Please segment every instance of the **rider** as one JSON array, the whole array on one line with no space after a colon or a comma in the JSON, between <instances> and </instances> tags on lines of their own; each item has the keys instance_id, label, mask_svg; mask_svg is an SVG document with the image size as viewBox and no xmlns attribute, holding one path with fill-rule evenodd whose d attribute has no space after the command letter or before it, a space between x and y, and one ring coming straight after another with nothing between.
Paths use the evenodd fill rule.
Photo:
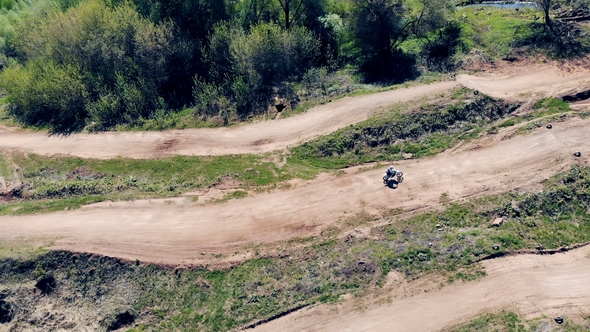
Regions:
<instances>
[{"instance_id":1,"label":"rider","mask_svg":"<svg viewBox=\"0 0 590 332\"><path fill-rule=\"evenodd\" d=\"M390 178L394 177L397 173L397 171L393 168L395 167L391 166L387 169L386 173L388 178Z\"/></svg>"}]
</instances>

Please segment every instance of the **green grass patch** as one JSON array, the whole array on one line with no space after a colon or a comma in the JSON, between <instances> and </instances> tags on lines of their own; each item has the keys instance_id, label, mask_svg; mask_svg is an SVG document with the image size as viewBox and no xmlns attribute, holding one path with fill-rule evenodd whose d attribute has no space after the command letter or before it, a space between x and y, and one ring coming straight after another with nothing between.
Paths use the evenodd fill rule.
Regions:
<instances>
[{"instance_id":1,"label":"green grass patch","mask_svg":"<svg viewBox=\"0 0 590 332\"><path fill-rule=\"evenodd\" d=\"M533 9L521 9L517 12L512 10L497 8L492 8L486 7L483 11L475 7L457 9L457 20L461 23L462 32L461 41L471 49L476 48L484 51L493 58L503 57L511 52L516 42L525 37L521 35L526 32L529 25L533 21L533 17L537 11Z\"/></svg>"},{"instance_id":2,"label":"green grass patch","mask_svg":"<svg viewBox=\"0 0 590 332\"><path fill-rule=\"evenodd\" d=\"M230 200L244 198L248 196L248 193L245 191L241 190L237 190L230 193L225 194L222 198L214 202L225 202Z\"/></svg>"},{"instance_id":3,"label":"green grass patch","mask_svg":"<svg viewBox=\"0 0 590 332\"><path fill-rule=\"evenodd\" d=\"M0 165L5 165L0 171L9 172L7 164L8 159L19 167L22 180L26 185L23 191L23 199L47 199L70 198L89 195L104 195L110 198L151 197L163 197L174 196L190 190L209 187L227 181L239 182L244 188L254 188L268 185L295 177L310 177L314 172L299 174L292 168L287 172L279 168L263 156L246 155L213 157L175 157L147 160L141 160L126 158L118 158L107 160L88 159L65 157L47 157L31 154L15 154L10 156L6 155L0 156Z\"/></svg>"},{"instance_id":4,"label":"green grass patch","mask_svg":"<svg viewBox=\"0 0 590 332\"><path fill-rule=\"evenodd\" d=\"M499 312L483 314L467 323L463 323L448 329L442 330L445 332L469 332L473 331L490 332L502 331L519 332L551 331L560 332L577 332L588 331L590 328L590 321L587 319L579 319L575 321L564 316L564 322L560 325L556 324L552 317L544 317L532 320L527 320L523 319L515 312L507 310L503 310Z\"/></svg>"},{"instance_id":5,"label":"green grass patch","mask_svg":"<svg viewBox=\"0 0 590 332\"><path fill-rule=\"evenodd\" d=\"M520 8L519 10L488 7L467 7L457 10L457 19L461 26L461 41L469 49L476 49L480 50L489 57L487 61L492 62L497 58L511 57L517 48L519 53L542 54L554 59L569 58L586 54L590 48L590 40L584 30L586 28L575 28L571 25L555 20L553 22L553 30L547 28L543 22L542 13L534 8Z\"/></svg>"},{"instance_id":6,"label":"green grass patch","mask_svg":"<svg viewBox=\"0 0 590 332\"><path fill-rule=\"evenodd\" d=\"M454 92L452 97L445 103L425 105L412 112L403 112L399 109L394 109L388 113L340 130L293 149L289 159L290 163L330 169L347 167L369 162L398 160L410 157L417 158L435 155L462 140L478 137L484 127L510 113L516 109L517 105L499 102L485 96L474 96L470 89L461 89Z\"/></svg>"},{"instance_id":7,"label":"green grass patch","mask_svg":"<svg viewBox=\"0 0 590 332\"><path fill-rule=\"evenodd\" d=\"M94 195L88 196L62 199L56 200L22 200L14 202L8 202L0 205L0 215L19 215L30 214L45 213L66 210L77 209L84 205L101 202L106 200L104 196Z\"/></svg>"}]
</instances>

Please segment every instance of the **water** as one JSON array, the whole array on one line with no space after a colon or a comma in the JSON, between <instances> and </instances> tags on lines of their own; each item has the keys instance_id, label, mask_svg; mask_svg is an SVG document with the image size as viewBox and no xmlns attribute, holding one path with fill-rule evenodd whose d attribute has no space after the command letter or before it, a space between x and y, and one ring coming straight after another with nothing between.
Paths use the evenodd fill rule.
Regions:
<instances>
[{"instance_id":1,"label":"water","mask_svg":"<svg viewBox=\"0 0 590 332\"><path fill-rule=\"evenodd\" d=\"M500 3L493 3L475 4L464 6L461 8L476 7L494 7L507 9L526 8L534 8L536 5L532 2L521 2L517 3L506 4Z\"/></svg>"}]
</instances>

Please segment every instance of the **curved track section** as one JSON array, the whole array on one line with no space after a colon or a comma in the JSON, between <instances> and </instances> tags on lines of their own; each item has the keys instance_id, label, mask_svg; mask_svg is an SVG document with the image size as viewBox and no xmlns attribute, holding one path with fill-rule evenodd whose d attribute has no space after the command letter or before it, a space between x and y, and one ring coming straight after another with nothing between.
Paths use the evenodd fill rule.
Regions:
<instances>
[{"instance_id":1,"label":"curved track section","mask_svg":"<svg viewBox=\"0 0 590 332\"><path fill-rule=\"evenodd\" d=\"M409 101L423 96L441 93L458 86L458 82L441 82L432 84L354 97L344 98L323 106L316 107L303 114L283 119L241 125L226 128L174 130L159 132L108 132L96 134L74 134L66 137L56 136L49 137L45 132L21 132L8 128L0 128L0 149L14 149L46 155L62 154L88 158L110 159L119 156L142 159L176 155L222 155L256 153L263 153L282 149L317 136L327 134L347 126L367 119L376 109L400 102Z\"/></svg>"},{"instance_id":2,"label":"curved track section","mask_svg":"<svg viewBox=\"0 0 590 332\"><path fill-rule=\"evenodd\" d=\"M28 216L5 216L0 218L0 234L4 237L56 237L55 248L97 253L128 259L170 264L203 263L200 253L213 252L233 253L236 245L241 246L253 243L266 243L314 234L353 211L377 212L382 209L391 208L391 202L396 201L396 208L408 209L438 205L441 194L446 191L451 200L487 193L503 192L538 182L577 163L587 164L590 153L590 120L573 119L565 122L555 123L552 131L542 128L529 135L485 143L480 141L481 146L450 151L429 159L411 160L397 163L396 167L404 171L405 181L395 191L383 185L381 180L382 170L359 172L357 168L349 169L347 175L337 177L328 175L288 190L270 192L224 203L197 205L188 200L166 205L164 200L103 203L88 206L78 210ZM581 151L584 158L573 158L572 151Z\"/></svg>"}]
</instances>

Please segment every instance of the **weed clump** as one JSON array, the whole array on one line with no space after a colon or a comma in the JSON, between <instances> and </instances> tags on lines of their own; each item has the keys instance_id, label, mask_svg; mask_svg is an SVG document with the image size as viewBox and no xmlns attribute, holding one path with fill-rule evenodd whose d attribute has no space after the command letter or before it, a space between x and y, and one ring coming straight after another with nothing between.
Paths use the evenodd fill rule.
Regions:
<instances>
[{"instance_id":1,"label":"weed clump","mask_svg":"<svg viewBox=\"0 0 590 332\"><path fill-rule=\"evenodd\" d=\"M55 279L53 275L44 275L36 282L35 287L40 290L42 294L46 295L50 295L56 289L57 285L56 279Z\"/></svg>"},{"instance_id":2,"label":"weed clump","mask_svg":"<svg viewBox=\"0 0 590 332\"><path fill-rule=\"evenodd\" d=\"M517 109L518 105L499 101L481 95L474 97L469 89L459 89L449 101L423 106L413 112L401 114L395 112L363 122L295 148L289 161L295 163L310 164L318 167L331 168L340 168L368 162L387 160L398 160L408 155L415 157L431 156L452 146L456 141L479 133L483 125L488 124L501 118Z\"/></svg>"}]
</instances>

